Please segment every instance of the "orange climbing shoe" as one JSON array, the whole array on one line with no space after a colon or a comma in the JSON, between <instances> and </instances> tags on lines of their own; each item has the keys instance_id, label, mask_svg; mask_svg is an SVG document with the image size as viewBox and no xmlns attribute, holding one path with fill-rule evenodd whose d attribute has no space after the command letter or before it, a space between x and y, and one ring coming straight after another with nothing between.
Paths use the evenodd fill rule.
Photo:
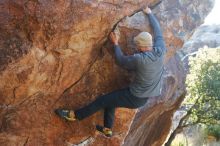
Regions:
<instances>
[{"instance_id":1,"label":"orange climbing shoe","mask_svg":"<svg viewBox=\"0 0 220 146\"><path fill-rule=\"evenodd\" d=\"M96 125L96 130L98 131L105 136L109 138L110 137L112 137L112 130L108 128L98 125Z\"/></svg>"},{"instance_id":2,"label":"orange climbing shoe","mask_svg":"<svg viewBox=\"0 0 220 146\"><path fill-rule=\"evenodd\" d=\"M60 109L56 109L55 112L58 116L68 121L75 121L76 120L75 115L73 110Z\"/></svg>"}]
</instances>

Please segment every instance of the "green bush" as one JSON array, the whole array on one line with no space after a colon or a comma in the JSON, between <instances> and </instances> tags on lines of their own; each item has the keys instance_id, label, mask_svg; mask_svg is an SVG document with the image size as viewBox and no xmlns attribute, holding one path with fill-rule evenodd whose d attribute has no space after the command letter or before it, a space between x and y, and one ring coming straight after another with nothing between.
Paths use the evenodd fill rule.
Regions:
<instances>
[{"instance_id":1,"label":"green bush","mask_svg":"<svg viewBox=\"0 0 220 146\"><path fill-rule=\"evenodd\" d=\"M216 141L220 140L220 125L209 125L206 127L207 135L215 136L214 137L218 140Z\"/></svg>"},{"instance_id":2,"label":"green bush","mask_svg":"<svg viewBox=\"0 0 220 146\"><path fill-rule=\"evenodd\" d=\"M198 123L207 124L219 124L220 120L220 48L209 48L207 49L200 49L196 55L197 56L189 58L189 62L190 68L189 73L186 80L188 95L186 104L195 104L190 112L190 115L185 124L189 123L190 124L194 123L194 124Z\"/></svg>"},{"instance_id":3,"label":"green bush","mask_svg":"<svg viewBox=\"0 0 220 146\"><path fill-rule=\"evenodd\" d=\"M201 48L196 54L196 56L189 58L189 73L186 78L187 95L185 100L183 104L187 111L180 121L177 127L171 135L165 145L168 146L172 143L174 145L182 145L182 143L173 143L172 142L176 135L184 129L184 128L196 125L220 125L220 48ZM219 139L219 131L218 127L209 127L208 134L213 135Z\"/></svg>"}]
</instances>

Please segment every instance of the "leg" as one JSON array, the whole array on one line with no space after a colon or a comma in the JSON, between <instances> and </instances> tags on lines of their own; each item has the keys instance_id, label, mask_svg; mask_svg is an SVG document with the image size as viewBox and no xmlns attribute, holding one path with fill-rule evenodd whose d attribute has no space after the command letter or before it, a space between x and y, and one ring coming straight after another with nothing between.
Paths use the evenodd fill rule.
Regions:
<instances>
[{"instance_id":1,"label":"leg","mask_svg":"<svg viewBox=\"0 0 220 146\"><path fill-rule=\"evenodd\" d=\"M115 108L105 108L104 113L104 127L111 129L113 127L115 112Z\"/></svg>"},{"instance_id":2,"label":"leg","mask_svg":"<svg viewBox=\"0 0 220 146\"><path fill-rule=\"evenodd\" d=\"M127 101L125 100L127 99L122 97L126 97L125 93L129 92L128 91L128 88L126 88L124 89L117 90L105 95L101 96L99 96L96 100L84 107L78 110L74 111L70 110L60 109L55 110L56 114L58 114L60 117L65 119L69 121L73 121L76 119L81 120L93 114L98 111L98 110L107 108L108 107L118 107L120 106L125 107L127 106L123 100Z\"/></svg>"},{"instance_id":3,"label":"leg","mask_svg":"<svg viewBox=\"0 0 220 146\"><path fill-rule=\"evenodd\" d=\"M113 127L114 121L115 108L118 107L123 107L133 109L135 109L142 106L147 102L148 98L139 98L134 96L130 93L129 89L125 90L124 89L122 96L118 96L116 100L115 98L115 102L113 106L107 107L105 108L104 113L104 127L111 129Z\"/></svg>"},{"instance_id":4,"label":"leg","mask_svg":"<svg viewBox=\"0 0 220 146\"><path fill-rule=\"evenodd\" d=\"M100 96L94 101L88 105L80 109L75 111L75 115L78 120L81 120L93 114L98 111L98 110L103 109L107 107L116 107L119 99L121 99L118 97L123 97L125 92L127 91L127 88L123 89L117 90L105 95L101 96Z\"/></svg>"}]
</instances>

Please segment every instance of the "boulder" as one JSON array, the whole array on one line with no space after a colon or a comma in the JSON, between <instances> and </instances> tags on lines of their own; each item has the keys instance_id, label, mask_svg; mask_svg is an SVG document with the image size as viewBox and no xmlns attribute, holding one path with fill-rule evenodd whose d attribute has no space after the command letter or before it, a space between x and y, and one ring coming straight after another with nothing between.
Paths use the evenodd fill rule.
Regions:
<instances>
[{"instance_id":1,"label":"boulder","mask_svg":"<svg viewBox=\"0 0 220 146\"><path fill-rule=\"evenodd\" d=\"M21 1L2 0L0 3L0 62L0 145L8 146L31 145L29 146L48 145L58 146L67 145L120 145L124 144L145 145L149 144L156 145L160 145L166 136L166 130L170 128L172 114L180 103L184 92L184 86L182 86L183 78L181 74L180 60L174 55L176 50L182 46L184 40L188 38L196 27L201 23L210 10L213 4L212 0L179 1L171 0L163 0L160 4L158 0L141 0L137 1L127 0L116 0L112 1L108 0L75 0L55 1L49 0ZM127 86L131 80L131 73L124 70L115 64L114 58L111 48L105 45L108 34L117 22L121 33L121 38L120 43L126 54L133 51L129 46L133 36L139 32L146 29L150 31L150 27L145 16L141 12L137 13L135 11L147 4L152 6L157 5L153 11L159 19L163 29L168 51L166 59L167 65L164 77L164 83L163 96L157 98L138 111L134 110L119 108L116 112L116 120L114 128L115 134L113 138L107 139L96 133L95 128L95 124L102 124L103 114L101 111L82 121L70 123L62 120L54 114L54 109L61 107L76 109L84 106L94 100L98 96L112 91ZM129 140L135 139L132 144ZM163 128L158 127L158 122ZM150 138L154 131L154 137ZM143 130L147 132L140 134ZM151 127L146 127L149 123ZM128 19L130 23L125 22Z\"/></svg>"},{"instance_id":2,"label":"boulder","mask_svg":"<svg viewBox=\"0 0 220 146\"><path fill-rule=\"evenodd\" d=\"M185 55L196 52L199 48L202 48L206 46L211 48L215 48L220 46L220 25L201 25L201 26L197 28L193 35L191 36L189 40L185 42L182 48L179 52L180 54Z\"/></svg>"}]
</instances>

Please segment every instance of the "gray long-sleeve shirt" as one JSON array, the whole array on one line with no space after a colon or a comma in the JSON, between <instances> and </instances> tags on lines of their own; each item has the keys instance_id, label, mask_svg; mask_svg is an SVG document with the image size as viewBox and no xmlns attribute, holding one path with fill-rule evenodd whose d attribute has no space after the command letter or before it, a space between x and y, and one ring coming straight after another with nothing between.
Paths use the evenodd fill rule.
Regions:
<instances>
[{"instance_id":1,"label":"gray long-sleeve shirt","mask_svg":"<svg viewBox=\"0 0 220 146\"><path fill-rule=\"evenodd\" d=\"M127 56L124 55L119 45L115 45L114 47L116 59L117 63L124 68L129 70L133 70L135 74L135 76L134 80L130 85L129 87L130 91L133 95L141 98L152 97L160 95L161 87L162 76L164 68L163 65L164 56L166 51L166 49L159 23L153 14L151 13L152 14L148 14L148 16L149 20L154 32L154 38L153 47L152 51L143 52L137 53L133 55Z\"/></svg>"}]
</instances>

